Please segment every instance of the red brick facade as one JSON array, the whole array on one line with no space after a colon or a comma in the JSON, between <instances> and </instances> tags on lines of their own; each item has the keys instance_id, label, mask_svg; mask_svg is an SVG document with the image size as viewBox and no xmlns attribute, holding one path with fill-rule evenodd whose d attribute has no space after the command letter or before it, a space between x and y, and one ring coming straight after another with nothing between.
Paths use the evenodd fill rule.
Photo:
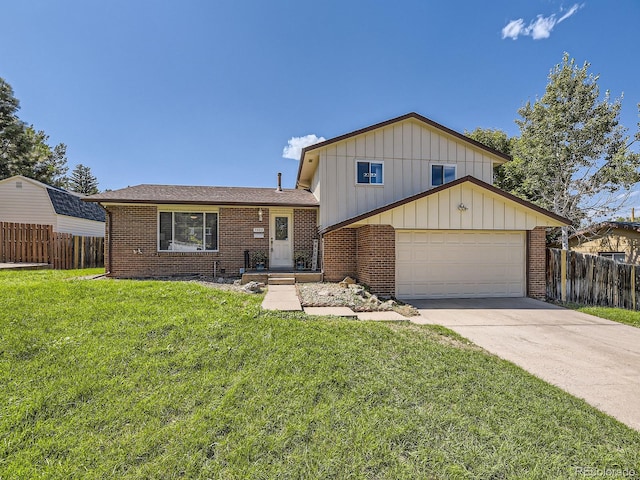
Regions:
<instances>
[{"instance_id":1,"label":"red brick facade","mask_svg":"<svg viewBox=\"0 0 640 480\"><path fill-rule=\"evenodd\" d=\"M360 283L368 285L373 293L386 297L395 296L395 229L389 225L366 225L356 229L356 253L357 277Z\"/></svg>"},{"instance_id":2,"label":"red brick facade","mask_svg":"<svg viewBox=\"0 0 640 480\"><path fill-rule=\"evenodd\" d=\"M546 231L545 227L537 227L527 233L527 296L532 298L544 300L546 296Z\"/></svg>"},{"instance_id":3,"label":"red brick facade","mask_svg":"<svg viewBox=\"0 0 640 480\"><path fill-rule=\"evenodd\" d=\"M319 239L317 225L317 210L313 209L295 209L293 218L294 237L294 255L298 252L305 252L310 260L312 258L313 248L313 239ZM320 248L318 248L318 255L317 264L319 270L322 264Z\"/></svg>"},{"instance_id":4,"label":"red brick facade","mask_svg":"<svg viewBox=\"0 0 640 480\"><path fill-rule=\"evenodd\" d=\"M324 235L322 240L323 246L323 275L325 281L334 282L343 280L346 276L357 277L356 250L356 230L345 228L343 229L334 231Z\"/></svg>"},{"instance_id":5,"label":"red brick facade","mask_svg":"<svg viewBox=\"0 0 640 480\"><path fill-rule=\"evenodd\" d=\"M107 206L108 217L106 247L107 268L111 277L131 278L194 274L238 277L245 263L244 254L245 250L252 252L260 250L269 252L269 208L262 208L262 221L259 220L259 207L220 207L218 222L218 252L158 252L158 207L143 205ZM311 251L313 247L312 243L316 233L316 209L294 209L294 248ZM257 227L264 228L264 238L254 238L253 229Z\"/></svg>"},{"instance_id":6,"label":"red brick facade","mask_svg":"<svg viewBox=\"0 0 640 480\"><path fill-rule=\"evenodd\" d=\"M361 283L369 286L372 292L380 296L390 297L395 295L395 231L393 227L388 225L366 225L356 229L346 228L328 233L323 237L324 279L328 281L341 281L347 276L354 277Z\"/></svg>"},{"instance_id":7,"label":"red brick facade","mask_svg":"<svg viewBox=\"0 0 640 480\"><path fill-rule=\"evenodd\" d=\"M259 250L269 252L269 208L262 207L262 221L259 220L259 207L219 207L218 252L158 252L158 207L146 205L113 205L107 207L107 236L105 244L106 266L111 277L132 278L195 274L237 277L245 263L244 250L252 252ZM367 225L357 228L345 228L323 235L317 266L323 270L325 281L336 282L350 276L369 286L372 292L385 297L395 296L395 229L388 225ZM543 300L546 294L545 227L538 227L527 233L527 296ZM311 255L313 248L313 241L317 236L317 209L293 209L293 230L294 252L305 251ZM253 230L257 227L264 228L264 238L254 238Z\"/></svg>"}]
</instances>

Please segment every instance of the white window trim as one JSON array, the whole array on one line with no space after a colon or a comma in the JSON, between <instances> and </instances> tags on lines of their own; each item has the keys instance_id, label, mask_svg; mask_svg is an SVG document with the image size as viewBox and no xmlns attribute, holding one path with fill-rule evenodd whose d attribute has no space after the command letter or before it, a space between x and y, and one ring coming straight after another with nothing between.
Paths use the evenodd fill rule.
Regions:
<instances>
[{"instance_id":1,"label":"white window trim","mask_svg":"<svg viewBox=\"0 0 640 480\"><path fill-rule=\"evenodd\" d=\"M443 185L450 182L444 182L444 177L443 179L443 183L440 185L434 185L433 182L433 175L432 170L433 172L433 166L452 167L454 168L454 180L457 180L458 178L457 168L457 164L450 164L438 162L433 162L429 163L429 183L430 187L437 187Z\"/></svg>"},{"instance_id":2,"label":"white window trim","mask_svg":"<svg viewBox=\"0 0 640 480\"><path fill-rule=\"evenodd\" d=\"M625 252L615 251L617 252L611 251L608 251L604 252L599 252L598 255L607 258L611 259L618 263L626 263L626 254ZM617 260L616 257L620 255L624 256L623 257L622 260Z\"/></svg>"},{"instance_id":3,"label":"white window trim","mask_svg":"<svg viewBox=\"0 0 640 480\"><path fill-rule=\"evenodd\" d=\"M193 254L212 253L219 252L220 215L218 209L188 209L183 207L176 209L157 209L157 253L189 253ZM217 248L214 250L199 250L191 252L183 252L176 250L160 250L160 217L161 213L172 213L172 239L175 235L175 223L173 215L175 213L184 213L203 214L203 220L205 218L204 214L210 214L214 213L217 214L217 226L216 244ZM207 230L203 230L204 233Z\"/></svg>"},{"instance_id":4,"label":"white window trim","mask_svg":"<svg viewBox=\"0 0 640 480\"><path fill-rule=\"evenodd\" d=\"M378 160L362 158L356 158L354 163L355 173L355 186L377 187L384 186L385 171L384 160ZM373 163L382 165L383 179L383 183L358 183L358 162L366 162L370 164Z\"/></svg>"}]
</instances>

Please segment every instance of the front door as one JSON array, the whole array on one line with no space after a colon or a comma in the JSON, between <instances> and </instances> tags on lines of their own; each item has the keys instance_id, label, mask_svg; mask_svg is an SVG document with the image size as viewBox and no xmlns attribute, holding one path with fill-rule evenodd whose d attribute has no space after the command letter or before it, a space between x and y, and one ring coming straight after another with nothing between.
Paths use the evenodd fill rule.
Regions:
<instances>
[{"instance_id":1,"label":"front door","mask_svg":"<svg viewBox=\"0 0 640 480\"><path fill-rule=\"evenodd\" d=\"M293 231L292 226L292 218L293 216L291 212L277 211L272 211L270 217L270 245L269 268L292 268L293 264L292 245L293 245L292 238Z\"/></svg>"}]
</instances>

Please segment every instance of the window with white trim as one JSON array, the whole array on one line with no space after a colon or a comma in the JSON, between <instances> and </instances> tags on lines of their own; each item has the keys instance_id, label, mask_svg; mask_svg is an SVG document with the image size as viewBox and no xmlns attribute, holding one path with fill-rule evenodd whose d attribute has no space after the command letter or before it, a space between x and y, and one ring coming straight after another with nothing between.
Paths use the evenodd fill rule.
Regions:
<instances>
[{"instance_id":1,"label":"window with white trim","mask_svg":"<svg viewBox=\"0 0 640 480\"><path fill-rule=\"evenodd\" d=\"M166 212L159 212L158 251L190 252L207 251L218 251L218 213L206 212Z\"/></svg>"},{"instance_id":2,"label":"window with white trim","mask_svg":"<svg viewBox=\"0 0 640 480\"><path fill-rule=\"evenodd\" d=\"M376 162L372 161L356 160L356 183L361 185L365 184L383 185L383 162Z\"/></svg>"},{"instance_id":3,"label":"window with white trim","mask_svg":"<svg viewBox=\"0 0 640 480\"><path fill-rule=\"evenodd\" d=\"M456 165L436 164L431 164L431 186L439 186L452 181L456 179Z\"/></svg>"},{"instance_id":4,"label":"window with white trim","mask_svg":"<svg viewBox=\"0 0 640 480\"><path fill-rule=\"evenodd\" d=\"M613 259L615 262L620 263L625 263L626 258L626 254L623 252L601 252L600 251L599 256L604 256L602 257Z\"/></svg>"}]
</instances>

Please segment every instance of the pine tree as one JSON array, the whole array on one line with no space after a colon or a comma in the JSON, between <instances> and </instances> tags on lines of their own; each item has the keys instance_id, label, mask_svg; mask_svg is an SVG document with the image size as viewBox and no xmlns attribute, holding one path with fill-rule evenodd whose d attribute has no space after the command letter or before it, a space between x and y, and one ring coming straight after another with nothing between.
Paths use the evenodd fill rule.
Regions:
<instances>
[{"instance_id":1,"label":"pine tree","mask_svg":"<svg viewBox=\"0 0 640 480\"><path fill-rule=\"evenodd\" d=\"M66 145L60 144L51 149L47 142L49 138L43 131L37 131L33 125L29 126L18 117L19 101L15 98L13 90L4 79L0 78L0 180L14 175L23 175L51 185L62 186L67 170Z\"/></svg>"},{"instance_id":2,"label":"pine tree","mask_svg":"<svg viewBox=\"0 0 640 480\"><path fill-rule=\"evenodd\" d=\"M72 172L68 182L69 189L75 192L87 195L95 194L99 192L97 178L92 175L90 168L79 163Z\"/></svg>"}]
</instances>

